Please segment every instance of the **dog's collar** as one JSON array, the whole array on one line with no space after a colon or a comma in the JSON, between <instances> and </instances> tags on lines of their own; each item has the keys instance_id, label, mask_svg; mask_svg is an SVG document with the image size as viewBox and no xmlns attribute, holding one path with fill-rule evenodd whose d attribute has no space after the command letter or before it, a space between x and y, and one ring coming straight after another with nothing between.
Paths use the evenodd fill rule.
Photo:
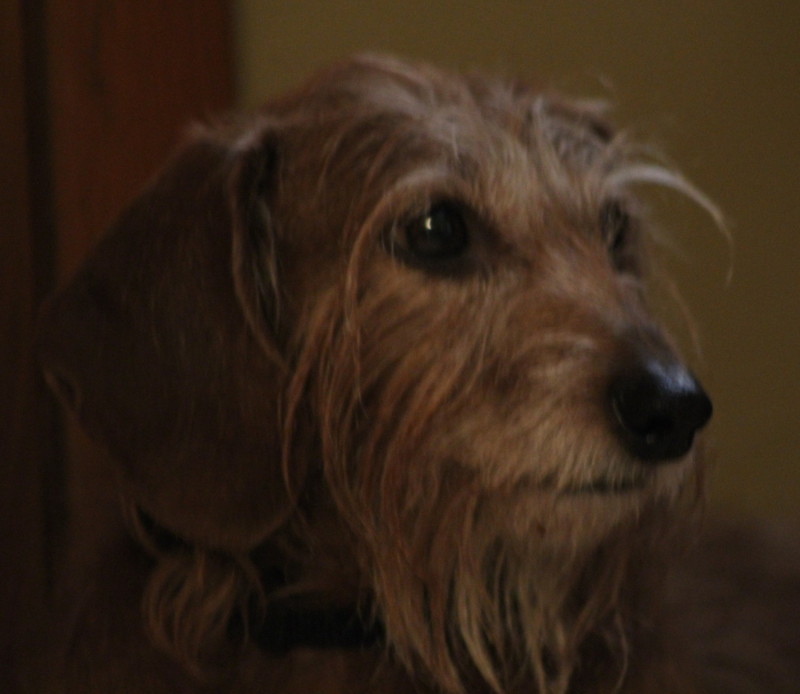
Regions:
<instances>
[{"instance_id":1,"label":"dog's collar","mask_svg":"<svg viewBox=\"0 0 800 694\"><path fill-rule=\"evenodd\" d=\"M259 614L261 610L254 609L249 639L262 650L272 653L285 653L297 648L328 649L362 649L382 644L384 640L384 628L380 621L366 616L366 612L355 607L306 608L292 599L270 600L263 617ZM154 544L161 550L167 552L184 550L192 545L162 525L137 505L134 510L143 529ZM262 586L270 592L277 590L286 585L282 575L273 571L262 571L261 576ZM235 632L240 628L240 624L231 626Z\"/></svg>"},{"instance_id":2,"label":"dog's collar","mask_svg":"<svg viewBox=\"0 0 800 694\"><path fill-rule=\"evenodd\" d=\"M251 640L264 651L280 654L299 648L324 649L363 649L381 644L384 640L384 629L380 621L370 616L370 610L351 605L319 606L315 604L310 605L297 597L286 597L275 599L269 599L264 609L254 609L252 614L259 615L251 632ZM280 593L287 583L286 577L280 569L260 569L260 581L267 595Z\"/></svg>"},{"instance_id":3,"label":"dog's collar","mask_svg":"<svg viewBox=\"0 0 800 694\"><path fill-rule=\"evenodd\" d=\"M285 653L297 648L326 649L363 649L382 644L384 637L384 629L378 621L366 619L362 613L355 608L302 609L290 604L286 601L278 601L269 604L266 611L266 617L252 635L253 642L263 650L272 653Z\"/></svg>"}]
</instances>

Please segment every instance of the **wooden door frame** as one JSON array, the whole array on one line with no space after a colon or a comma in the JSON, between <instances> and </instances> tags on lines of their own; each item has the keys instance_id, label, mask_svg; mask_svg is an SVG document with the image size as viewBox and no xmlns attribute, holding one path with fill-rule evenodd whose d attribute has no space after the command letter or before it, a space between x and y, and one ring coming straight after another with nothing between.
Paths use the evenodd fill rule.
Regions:
<instances>
[{"instance_id":1,"label":"wooden door frame","mask_svg":"<svg viewBox=\"0 0 800 694\"><path fill-rule=\"evenodd\" d=\"M47 608L68 534L88 532L96 523L89 506L100 499L110 476L104 458L61 413L44 386L34 356L36 311L44 296L71 274L102 231L173 148L188 123L232 108L234 98L231 0L197 0L189 4L146 0L12 0L0 4L0 142L4 143L0 166L0 399L0 609L0 691L14 691L15 667L28 658L38 619L47 619Z\"/></svg>"}]
</instances>

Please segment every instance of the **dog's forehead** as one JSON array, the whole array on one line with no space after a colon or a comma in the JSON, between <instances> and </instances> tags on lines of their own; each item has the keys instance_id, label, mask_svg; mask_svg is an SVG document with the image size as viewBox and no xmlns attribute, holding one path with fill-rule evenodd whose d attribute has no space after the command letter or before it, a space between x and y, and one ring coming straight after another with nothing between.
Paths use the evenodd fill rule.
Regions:
<instances>
[{"instance_id":1,"label":"dog's forehead","mask_svg":"<svg viewBox=\"0 0 800 694\"><path fill-rule=\"evenodd\" d=\"M468 151L471 144L479 149L511 143L529 149L549 144L565 155L576 155L580 149L583 159L592 157L608 143L612 135L596 104L572 102L561 97L536 90L523 83L475 74L465 75L443 71L426 65L415 66L395 61L360 59L339 67L313 81L302 93L303 107L313 112L316 126L335 131L358 130L365 138L377 131L387 137L395 130L413 133L420 139Z\"/></svg>"},{"instance_id":2,"label":"dog's forehead","mask_svg":"<svg viewBox=\"0 0 800 694\"><path fill-rule=\"evenodd\" d=\"M292 150L300 168L314 173L316 189L369 189L374 196L398 180L425 167L436 167L479 188L525 195L533 188L556 190L544 179L580 176L598 168L597 161L611 161L611 133L596 108L544 94L521 83L474 75L464 76L432 68L383 59L359 59L334 68L315 79L283 106L294 135Z\"/></svg>"}]
</instances>

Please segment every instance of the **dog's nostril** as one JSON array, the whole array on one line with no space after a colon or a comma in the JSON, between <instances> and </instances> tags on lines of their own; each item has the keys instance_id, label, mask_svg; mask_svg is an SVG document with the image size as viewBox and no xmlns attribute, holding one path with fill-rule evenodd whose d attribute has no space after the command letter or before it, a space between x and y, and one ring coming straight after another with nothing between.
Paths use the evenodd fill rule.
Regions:
<instances>
[{"instance_id":1,"label":"dog's nostril","mask_svg":"<svg viewBox=\"0 0 800 694\"><path fill-rule=\"evenodd\" d=\"M649 360L631 366L621 371L612 382L609 395L611 408L623 442L630 453L640 460L647 462L664 462L682 457L690 450L696 432L708 422L712 413L712 404L702 387L686 368L678 363Z\"/></svg>"}]
</instances>

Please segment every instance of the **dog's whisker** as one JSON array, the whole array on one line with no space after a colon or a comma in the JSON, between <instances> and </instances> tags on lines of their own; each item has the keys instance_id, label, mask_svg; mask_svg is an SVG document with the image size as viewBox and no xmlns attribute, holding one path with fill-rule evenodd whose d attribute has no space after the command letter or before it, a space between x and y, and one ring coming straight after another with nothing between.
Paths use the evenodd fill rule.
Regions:
<instances>
[{"instance_id":1,"label":"dog's whisker","mask_svg":"<svg viewBox=\"0 0 800 694\"><path fill-rule=\"evenodd\" d=\"M622 167L612 172L609 176L606 183L611 188L623 188L639 184L651 184L671 189L682 194L695 203L707 213L730 242L730 235L726 219L720 208L709 197L683 176L677 172L655 164L633 163Z\"/></svg>"}]
</instances>

